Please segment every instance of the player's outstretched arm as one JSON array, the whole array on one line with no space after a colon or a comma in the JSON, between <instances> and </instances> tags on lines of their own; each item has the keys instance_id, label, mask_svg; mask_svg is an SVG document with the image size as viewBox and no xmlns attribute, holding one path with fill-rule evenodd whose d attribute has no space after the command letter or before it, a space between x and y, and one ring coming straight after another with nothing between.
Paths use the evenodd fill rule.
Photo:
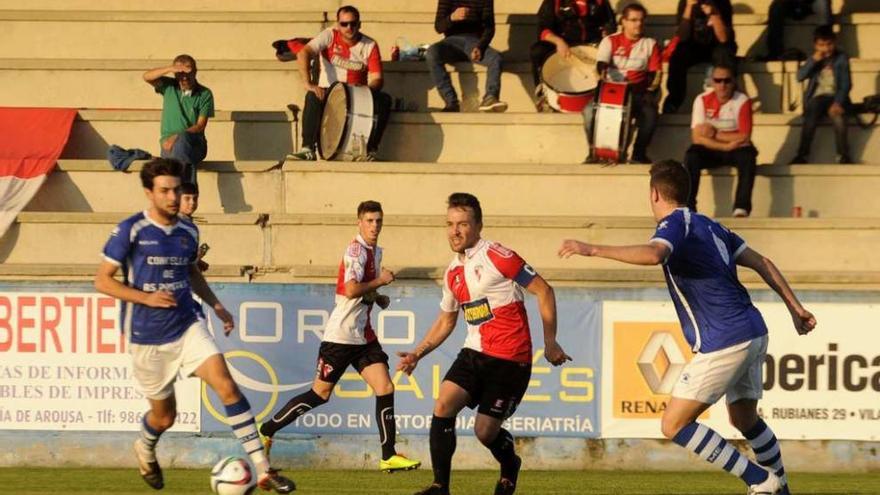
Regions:
<instances>
[{"instance_id":1,"label":"player's outstretched arm","mask_svg":"<svg viewBox=\"0 0 880 495\"><path fill-rule=\"evenodd\" d=\"M104 260L99 267L94 282L95 289L102 293L123 301L144 305L157 308L170 308L176 306L176 301L171 293L166 291L146 292L127 286L114 278L119 266Z\"/></svg>"},{"instance_id":2,"label":"player's outstretched arm","mask_svg":"<svg viewBox=\"0 0 880 495\"><path fill-rule=\"evenodd\" d=\"M212 307L216 315L224 323L224 334L228 336L234 328L234 320L232 316L220 302L208 285L202 273L197 264L192 264L190 267L190 282L193 292L197 295L207 304Z\"/></svg>"},{"instance_id":3,"label":"player's outstretched arm","mask_svg":"<svg viewBox=\"0 0 880 495\"><path fill-rule=\"evenodd\" d=\"M670 253L669 247L658 242L654 242L642 245L624 246L614 246L590 244L580 241L570 239L563 242L558 252L559 257L566 258L576 255L591 257L600 257L637 265L655 265L663 263Z\"/></svg>"},{"instance_id":4,"label":"player's outstretched arm","mask_svg":"<svg viewBox=\"0 0 880 495\"><path fill-rule=\"evenodd\" d=\"M396 368L399 371L403 371L409 375L413 372L417 365L419 360L443 343L448 337L454 329L458 315L458 311L449 312L441 310L424 339L421 342L413 352L402 352L398 351L397 354L400 360Z\"/></svg>"},{"instance_id":5,"label":"player's outstretched arm","mask_svg":"<svg viewBox=\"0 0 880 495\"><path fill-rule=\"evenodd\" d=\"M539 275L536 275L525 289L536 296L538 300L538 307L542 318L545 350L545 359L555 366L559 366L572 359L571 357L566 354L556 340L557 330L557 312L554 289Z\"/></svg>"},{"instance_id":6,"label":"player's outstretched arm","mask_svg":"<svg viewBox=\"0 0 880 495\"><path fill-rule=\"evenodd\" d=\"M817 323L815 316L805 309L796 296L783 275L772 261L750 248L746 247L736 260L737 264L755 270L770 287L783 299L791 314L796 331L801 335L805 335L814 329Z\"/></svg>"}]
</instances>

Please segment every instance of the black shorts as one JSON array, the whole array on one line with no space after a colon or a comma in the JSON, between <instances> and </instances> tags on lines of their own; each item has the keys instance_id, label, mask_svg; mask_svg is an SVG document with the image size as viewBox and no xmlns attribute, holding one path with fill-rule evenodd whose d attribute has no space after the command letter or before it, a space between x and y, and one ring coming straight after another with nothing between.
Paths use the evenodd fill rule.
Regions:
<instances>
[{"instance_id":1,"label":"black shorts","mask_svg":"<svg viewBox=\"0 0 880 495\"><path fill-rule=\"evenodd\" d=\"M375 340L366 344L345 344L329 342L322 342L319 349L316 372L318 378L323 381L336 384L350 364L360 373L367 366L377 363L382 363L388 366L389 357L382 349L379 341Z\"/></svg>"},{"instance_id":2,"label":"black shorts","mask_svg":"<svg viewBox=\"0 0 880 495\"><path fill-rule=\"evenodd\" d=\"M443 379L459 385L471 395L468 407L472 409L478 406L479 413L503 420L513 415L528 387L531 373L531 364L511 361L490 356L468 348L463 348Z\"/></svg>"}]
</instances>

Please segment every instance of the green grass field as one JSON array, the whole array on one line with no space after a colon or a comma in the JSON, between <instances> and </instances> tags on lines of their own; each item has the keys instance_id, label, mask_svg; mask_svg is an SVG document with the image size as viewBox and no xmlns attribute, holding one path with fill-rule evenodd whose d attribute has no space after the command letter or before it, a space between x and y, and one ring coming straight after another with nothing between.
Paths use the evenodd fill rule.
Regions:
<instances>
[{"instance_id":1,"label":"green grass field","mask_svg":"<svg viewBox=\"0 0 880 495\"><path fill-rule=\"evenodd\" d=\"M673 494L740 495L745 493L744 485L726 473L694 472L523 471L517 494L528 495L594 495L669 495ZM136 493L209 494L208 470L171 469L166 471L166 488L160 492L153 491L143 483L134 469L65 469L1 468L0 473L0 492L21 495L55 493L122 494ZM285 472L297 481L299 494L411 494L431 481L430 470L423 470L389 475L376 472L325 470ZM880 495L880 474L825 474L795 473L790 476L793 493L800 495L836 494L861 495ZM453 495L487 495L492 493L497 474L489 471L463 471L453 473Z\"/></svg>"}]
</instances>

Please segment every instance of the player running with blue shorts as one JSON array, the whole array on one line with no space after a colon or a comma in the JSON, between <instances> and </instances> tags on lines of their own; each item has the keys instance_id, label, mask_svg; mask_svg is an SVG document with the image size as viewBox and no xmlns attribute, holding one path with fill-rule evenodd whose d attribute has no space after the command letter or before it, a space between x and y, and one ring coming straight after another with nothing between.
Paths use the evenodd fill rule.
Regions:
<instances>
[{"instance_id":1,"label":"player running with blue shorts","mask_svg":"<svg viewBox=\"0 0 880 495\"><path fill-rule=\"evenodd\" d=\"M155 448L161 434L174 424L176 415L174 383L178 377L198 376L212 388L224 405L235 435L240 440L256 469L259 488L287 494L296 489L294 483L270 467L259 438L250 405L231 377L225 361L197 311L192 295L193 291L211 308L222 322L227 336L234 327L233 318L210 289L196 264L198 259L199 231L193 223L178 216L182 167L178 161L167 159L154 159L143 166L140 176L150 209L123 220L112 232L103 250L104 259L95 278L96 290L121 300L121 326L130 343L129 349L133 359L133 373L141 392L149 401L150 409L143 417L140 434L134 445L141 476L150 487L158 490L164 487L162 471L157 461ZM121 268L123 283L113 277Z\"/></svg>"},{"instance_id":2,"label":"player running with blue shorts","mask_svg":"<svg viewBox=\"0 0 880 495\"><path fill-rule=\"evenodd\" d=\"M687 171L677 162L668 160L652 165L650 172L650 198L654 217L658 223L655 233L647 244L631 246L604 246L569 240L563 242L558 255L567 258L574 254L607 258L638 265L663 265L665 278L686 339L696 355L683 370L672 392L672 397L663 414L661 428L664 436L716 466L741 478L748 485L750 495L789 494L779 445L773 432L757 414L757 402L762 396L762 368L768 344L767 326L737 276L737 264L753 269L783 299L791 314L796 332L804 336L815 328L816 318L803 307L779 270L770 260L748 247L743 239L719 223L686 208L690 185ZM710 428L696 421L701 414L725 394L731 425L742 432L755 452L757 463L752 462Z\"/></svg>"}]
</instances>

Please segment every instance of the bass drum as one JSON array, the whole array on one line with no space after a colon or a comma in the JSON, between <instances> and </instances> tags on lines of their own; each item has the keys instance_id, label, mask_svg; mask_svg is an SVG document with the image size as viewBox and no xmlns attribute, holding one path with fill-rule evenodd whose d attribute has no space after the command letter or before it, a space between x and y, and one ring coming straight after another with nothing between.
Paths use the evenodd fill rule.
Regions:
<instances>
[{"instance_id":1,"label":"bass drum","mask_svg":"<svg viewBox=\"0 0 880 495\"><path fill-rule=\"evenodd\" d=\"M325 102L321 118L318 147L321 156L324 160L357 161L366 157L368 143L376 123L372 94L367 86L354 86L340 82L334 82L325 95Z\"/></svg>"},{"instance_id":2,"label":"bass drum","mask_svg":"<svg viewBox=\"0 0 880 495\"><path fill-rule=\"evenodd\" d=\"M631 116L632 99L628 84L624 82L602 81L597 90L597 96L594 102L593 122L592 126L593 132L593 146L592 155L599 160L614 163L619 163L625 160L629 135Z\"/></svg>"},{"instance_id":3,"label":"bass drum","mask_svg":"<svg viewBox=\"0 0 880 495\"><path fill-rule=\"evenodd\" d=\"M578 113L593 100L595 89L600 79L597 69L597 60L598 48L593 45L580 45L571 47L572 56L567 59L557 52L548 57L541 69L541 75L543 90L548 105L556 111L567 113Z\"/></svg>"}]
</instances>

